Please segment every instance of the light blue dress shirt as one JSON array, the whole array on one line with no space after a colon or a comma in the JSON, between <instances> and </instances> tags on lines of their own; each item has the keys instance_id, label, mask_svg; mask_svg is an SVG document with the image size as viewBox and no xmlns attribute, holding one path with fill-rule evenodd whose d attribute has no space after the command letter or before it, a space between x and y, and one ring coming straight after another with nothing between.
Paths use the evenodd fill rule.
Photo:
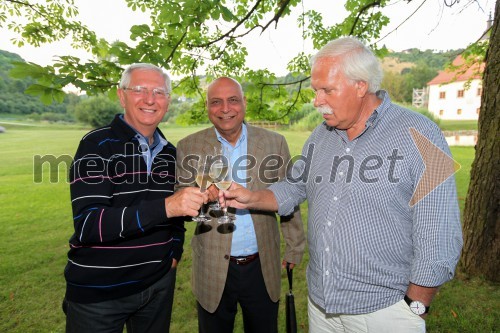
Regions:
<instances>
[{"instance_id":1,"label":"light blue dress shirt","mask_svg":"<svg viewBox=\"0 0 500 333\"><path fill-rule=\"evenodd\" d=\"M123 115L119 118L123 121L131 128L136 132L135 138L139 141L139 152L142 156L145 162L147 167L147 171L148 175L151 173L152 163L157 154L168 144L168 141L160 136L158 130L155 130L153 137L153 142L150 146L148 139L140 133L133 127L125 121Z\"/></svg>"},{"instance_id":2,"label":"light blue dress shirt","mask_svg":"<svg viewBox=\"0 0 500 333\"><path fill-rule=\"evenodd\" d=\"M252 218L248 210L244 209L236 209L236 220L232 222L236 223L236 228L232 236L231 256L247 256L258 252L257 240ZM234 147L224 138L220 134L215 128L217 138L221 144L228 148L231 152L231 165L234 166L240 156L245 156L247 152L248 137L246 125L243 122L241 135ZM243 168L240 162L237 167L237 175L233 176L235 182L245 187L247 186L247 184L238 180L246 179L246 168Z\"/></svg>"}]
</instances>

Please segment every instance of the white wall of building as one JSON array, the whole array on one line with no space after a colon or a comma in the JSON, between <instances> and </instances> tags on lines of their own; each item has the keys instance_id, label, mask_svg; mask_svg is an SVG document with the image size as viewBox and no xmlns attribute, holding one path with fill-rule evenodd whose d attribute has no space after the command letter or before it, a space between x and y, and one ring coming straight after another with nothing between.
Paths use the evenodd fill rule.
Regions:
<instances>
[{"instance_id":1,"label":"white wall of building","mask_svg":"<svg viewBox=\"0 0 500 333\"><path fill-rule=\"evenodd\" d=\"M477 120L479 115L478 111L481 104L481 93L482 83L480 79L476 79L471 81L470 87L466 90L464 86L466 82L454 82L440 85L438 84L429 86L428 105L428 110L437 116L441 119L452 120ZM463 97L459 97L459 91L463 89ZM444 98L441 96L444 92Z\"/></svg>"}]
</instances>

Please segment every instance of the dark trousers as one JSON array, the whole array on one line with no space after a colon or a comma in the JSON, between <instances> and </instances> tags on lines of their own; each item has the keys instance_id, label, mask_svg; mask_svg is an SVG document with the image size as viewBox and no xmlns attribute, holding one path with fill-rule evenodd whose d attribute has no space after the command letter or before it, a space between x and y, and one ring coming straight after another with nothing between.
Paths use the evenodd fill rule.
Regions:
<instances>
[{"instance_id":1,"label":"dark trousers","mask_svg":"<svg viewBox=\"0 0 500 333\"><path fill-rule=\"evenodd\" d=\"M163 332L161 333L169 332L176 276L176 269L172 268L165 276L147 289L142 292L129 296L118 299L96 303L84 304L72 302L64 300L63 305L64 312L66 313L66 333L122 333L125 325L127 328L127 333L137 333L141 332L148 333Z\"/></svg>"},{"instance_id":2,"label":"dark trousers","mask_svg":"<svg viewBox=\"0 0 500 333\"><path fill-rule=\"evenodd\" d=\"M244 329L245 333L274 333L278 332L277 325L279 302L272 302L268 294L265 286L260 263L260 258L246 265L238 265L232 262L229 263L228 275L222 297L218 307L214 313L210 313L197 304L198 312L198 324L200 333L232 333L234 328L234 323L237 310L237 302L242 308Z\"/></svg>"}]
</instances>

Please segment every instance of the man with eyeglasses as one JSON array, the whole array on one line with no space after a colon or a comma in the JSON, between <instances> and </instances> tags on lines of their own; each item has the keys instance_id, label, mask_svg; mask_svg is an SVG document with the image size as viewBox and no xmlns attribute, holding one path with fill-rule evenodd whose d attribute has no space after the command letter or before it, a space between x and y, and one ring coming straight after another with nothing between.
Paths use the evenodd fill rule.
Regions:
<instances>
[{"instance_id":1,"label":"man with eyeglasses","mask_svg":"<svg viewBox=\"0 0 500 333\"><path fill-rule=\"evenodd\" d=\"M168 332L170 323L176 273L176 267L182 255L185 230L182 216L196 216L202 204L208 201L207 194L194 187L182 189L174 194L176 149L157 128L169 107L171 85L169 76L160 68L150 64L132 64L123 72L118 91L120 102L125 111L124 115L116 115L110 125L92 131L82 138L70 171L70 185L75 233L71 238L65 275L67 286L63 307L66 317L66 332L122 332L125 324L128 332Z\"/></svg>"}]
</instances>

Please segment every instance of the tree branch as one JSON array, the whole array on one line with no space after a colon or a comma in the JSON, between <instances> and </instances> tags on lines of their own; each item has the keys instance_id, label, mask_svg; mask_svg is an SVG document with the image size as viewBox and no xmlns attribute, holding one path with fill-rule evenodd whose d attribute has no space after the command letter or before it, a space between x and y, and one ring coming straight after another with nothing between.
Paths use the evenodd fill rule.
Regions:
<instances>
[{"instance_id":1,"label":"tree branch","mask_svg":"<svg viewBox=\"0 0 500 333\"><path fill-rule=\"evenodd\" d=\"M407 18L394 29L381 38L377 41L374 43L376 44L378 43L387 37L398 29L414 15L424 4L427 0L424 0L415 10L415 11L410 14Z\"/></svg>"},{"instance_id":2,"label":"tree branch","mask_svg":"<svg viewBox=\"0 0 500 333\"><path fill-rule=\"evenodd\" d=\"M18 0L7 0L7 2L15 3L20 5L25 6L30 8L37 13L42 17L48 21L49 23L53 24L53 22L43 13L36 8L36 5L30 4L30 3Z\"/></svg>"},{"instance_id":3,"label":"tree branch","mask_svg":"<svg viewBox=\"0 0 500 333\"><path fill-rule=\"evenodd\" d=\"M304 78L297 81L290 82L286 83L259 83L263 86L285 86L297 84L301 84L311 78L308 76Z\"/></svg>"},{"instance_id":4,"label":"tree branch","mask_svg":"<svg viewBox=\"0 0 500 333\"><path fill-rule=\"evenodd\" d=\"M261 28L261 34L270 26L273 21L277 25L279 20L290 3L291 0L283 0L278 10L271 20L268 21L266 25L262 26L263 25L258 24L254 26L245 32L239 35L234 36L233 34L236 32L237 28L243 24L251 15L255 11L262 0L258 0L252 9L232 28L227 32L215 39L204 44L196 45L187 45L190 47L199 47L204 48L214 44L226 38L233 39L244 37L257 28Z\"/></svg>"},{"instance_id":5,"label":"tree branch","mask_svg":"<svg viewBox=\"0 0 500 333\"><path fill-rule=\"evenodd\" d=\"M167 58L165 62L168 63L171 61L177 49L185 38L187 34L187 29L182 36L172 50L170 54Z\"/></svg>"},{"instance_id":6,"label":"tree branch","mask_svg":"<svg viewBox=\"0 0 500 333\"><path fill-rule=\"evenodd\" d=\"M372 7L379 6L380 6L380 2L379 1L375 1L374 3L368 4L362 8L360 10L358 13L349 33L349 35L353 35L354 31L355 28L362 14L365 14L363 13Z\"/></svg>"},{"instance_id":7,"label":"tree branch","mask_svg":"<svg viewBox=\"0 0 500 333\"><path fill-rule=\"evenodd\" d=\"M299 98L302 87L303 82L304 82L310 79L310 76L308 76L304 78L296 81L285 83L260 83L261 87L260 91L259 104L259 114L262 109L263 109L262 104L263 106L263 98L264 100L263 93L265 87L270 86L279 86L277 87L292 85L299 84L299 87L295 98L293 102L287 109L285 113L285 114L280 117L276 118L278 119L282 119L290 113L297 103Z\"/></svg>"},{"instance_id":8,"label":"tree branch","mask_svg":"<svg viewBox=\"0 0 500 333\"><path fill-rule=\"evenodd\" d=\"M282 0L281 5L277 12L274 16L262 29L261 34L267 29L272 22L275 22L275 27L276 27L280 18L284 11L288 6L290 2L290 0Z\"/></svg>"},{"instance_id":9,"label":"tree branch","mask_svg":"<svg viewBox=\"0 0 500 333\"><path fill-rule=\"evenodd\" d=\"M233 33L237 30L237 28L245 22L257 8L260 4L262 0L258 0L251 10L239 21L236 24L236 25L227 32L214 40L208 42L204 44L194 45L190 44L187 46L192 47L201 48L205 48L222 40L225 38L230 38Z\"/></svg>"}]
</instances>

